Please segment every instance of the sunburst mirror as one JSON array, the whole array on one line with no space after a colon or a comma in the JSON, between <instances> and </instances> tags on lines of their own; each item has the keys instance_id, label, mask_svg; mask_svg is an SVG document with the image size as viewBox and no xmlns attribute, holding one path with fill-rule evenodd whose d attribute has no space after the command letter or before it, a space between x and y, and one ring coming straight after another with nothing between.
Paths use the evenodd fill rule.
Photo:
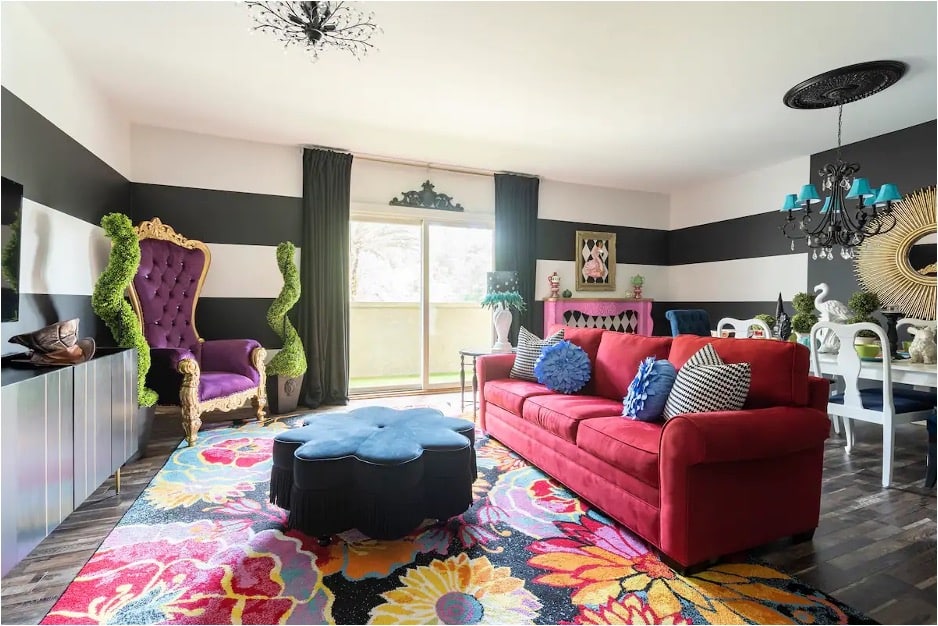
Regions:
<instances>
[{"instance_id":1,"label":"sunburst mirror","mask_svg":"<svg viewBox=\"0 0 938 626\"><path fill-rule=\"evenodd\" d=\"M932 320L936 318L936 241L936 187L927 187L907 195L892 209L897 222L895 227L888 232L867 238L859 248L859 255L854 268L860 283L865 289L878 295L884 307L890 307L900 310L908 317Z\"/></svg>"}]
</instances>

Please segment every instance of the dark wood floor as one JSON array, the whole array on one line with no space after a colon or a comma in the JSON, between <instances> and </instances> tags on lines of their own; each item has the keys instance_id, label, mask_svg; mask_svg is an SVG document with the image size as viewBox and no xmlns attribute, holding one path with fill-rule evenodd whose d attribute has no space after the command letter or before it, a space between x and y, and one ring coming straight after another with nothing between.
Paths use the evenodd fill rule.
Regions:
<instances>
[{"instance_id":1,"label":"dark wood floor","mask_svg":"<svg viewBox=\"0 0 938 626\"><path fill-rule=\"evenodd\" d=\"M886 624L936 624L936 490L923 488L926 436L924 426L906 424L898 429L894 487L885 490L880 487L881 430L876 426L860 424L857 428L857 445L850 457L843 451L843 438L832 434L826 449L821 523L812 542L795 545L781 543L758 550L755 555ZM146 457L124 467L122 474L122 493L115 497L112 481L105 484L0 582L0 621L5 624L30 624L39 622L183 438L175 413L159 413ZM416 402L428 401L425 395Z\"/></svg>"}]
</instances>

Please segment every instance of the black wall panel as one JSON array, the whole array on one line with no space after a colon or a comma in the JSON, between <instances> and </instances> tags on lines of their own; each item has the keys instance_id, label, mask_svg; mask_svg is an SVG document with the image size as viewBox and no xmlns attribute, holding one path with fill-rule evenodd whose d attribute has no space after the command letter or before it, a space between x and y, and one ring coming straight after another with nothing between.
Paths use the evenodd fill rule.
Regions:
<instances>
[{"instance_id":1,"label":"black wall panel","mask_svg":"<svg viewBox=\"0 0 938 626\"><path fill-rule=\"evenodd\" d=\"M668 231L555 220L539 219L537 226L537 259L571 261L575 260L576 230L614 232L616 236L616 263L626 263L656 265L668 265L667 248Z\"/></svg>"},{"instance_id":2,"label":"black wall panel","mask_svg":"<svg viewBox=\"0 0 938 626\"><path fill-rule=\"evenodd\" d=\"M301 226L301 198L249 193L137 183L132 183L133 212L131 216L134 223L156 217L186 237L212 243L262 245L275 246L284 241L291 241L299 245Z\"/></svg>"}]
</instances>

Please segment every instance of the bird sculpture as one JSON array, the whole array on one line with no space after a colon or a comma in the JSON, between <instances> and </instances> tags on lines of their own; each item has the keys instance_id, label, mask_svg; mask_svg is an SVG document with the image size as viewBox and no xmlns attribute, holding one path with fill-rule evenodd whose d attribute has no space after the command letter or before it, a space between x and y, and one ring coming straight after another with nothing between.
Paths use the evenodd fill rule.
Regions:
<instances>
[{"instance_id":1,"label":"bird sculpture","mask_svg":"<svg viewBox=\"0 0 938 626\"><path fill-rule=\"evenodd\" d=\"M829 293L829 287L827 283L821 283L813 288L817 294L813 305L820 313L819 321L826 321L838 323L847 323L852 316L852 311L840 301L826 299ZM824 353L837 353L840 348L840 341L836 334L827 329L822 329L819 333L820 344L817 351Z\"/></svg>"}]
</instances>

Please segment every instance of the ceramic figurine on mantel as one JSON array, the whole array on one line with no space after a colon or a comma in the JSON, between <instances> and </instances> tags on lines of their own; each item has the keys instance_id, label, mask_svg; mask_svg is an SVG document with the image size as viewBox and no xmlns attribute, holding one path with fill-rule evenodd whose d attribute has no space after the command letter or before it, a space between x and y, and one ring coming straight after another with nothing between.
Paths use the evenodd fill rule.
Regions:
<instances>
[{"instance_id":1,"label":"ceramic figurine on mantel","mask_svg":"<svg viewBox=\"0 0 938 626\"><path fill-rule=\"evenodd\" d=\"M640 275L636 275L631 278L632 292L632 297L635 299L642 299L642 290L644 282L644 277Z\"/></svg>"},{"instance_id":2,"label":"ceramic figurine on mantel","mask_svg":"<svg viewBox=\"0 0 938 626\"><path fill-rule=\"evenodd\" d=\"M547 277L548 282L551 290L549 298L551 300L555 300L559 298L560 282L560 278L559 273L555 271Z\"/></svg>"}]
</instances>

